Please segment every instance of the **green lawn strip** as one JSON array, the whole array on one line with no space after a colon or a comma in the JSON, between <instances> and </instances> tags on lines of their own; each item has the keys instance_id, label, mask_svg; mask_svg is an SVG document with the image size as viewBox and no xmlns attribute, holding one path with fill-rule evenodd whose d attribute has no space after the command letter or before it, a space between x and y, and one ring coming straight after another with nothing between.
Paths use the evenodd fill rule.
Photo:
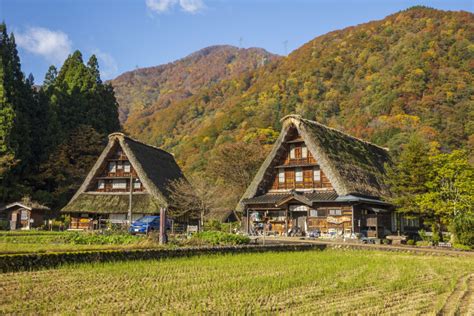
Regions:
<instances>
[{"instance_id":1,"label":"green lawn strip","mask_svg":"<svg viewBox=\"0 0 474 316\"><path fill-rule=\"evenodd\" d=\"M111 250L143 249L147 249L160 248L159 244L153 245L149 244L145 245L138 244L116 245L86 245L64 244L33 244L25 243L27 244L19 243L20 244L2 243L0 241L0 255L28 254L41 253L49 253L72 252L90 251Z\"/></svg>"},{"instance_id":2,"label":"green lawn strip","mask_svg":"<svg viewBox=\"0 0 474 316\"><path fill-rule=\"evenodd\" d=\"M249 254L199 256L190 258L175 258L164 260L136 261L70 265L52 270L32 272L10 273L0 275L0 289L5 295L0 298L0 313L22 312L27 313L137 313L141 312L175 314L206 313L256 313L361 313L365 314L382 313L432 313L451 289L449 282L468 271L474 271L474 263L468 258L461 258L368 251L327 250L323 251L253 253Z\"/></svg>"}]
</instances>

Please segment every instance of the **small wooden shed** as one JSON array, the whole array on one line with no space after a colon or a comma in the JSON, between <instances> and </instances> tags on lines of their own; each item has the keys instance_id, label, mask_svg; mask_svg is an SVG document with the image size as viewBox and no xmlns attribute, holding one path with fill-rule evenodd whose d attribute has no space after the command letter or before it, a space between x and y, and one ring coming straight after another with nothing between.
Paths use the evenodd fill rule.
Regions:
<instances>
[{"instance_id":1,"label":"small wooden shed","mask_svg":"<svg viewBox=\"0 0 474 316\"><path fill-rule=\"evenodd\" d=\"M45 224L45 222L50 214L50 208L47 207L36 202L31 201L28 199L24 199L24 200L16 202L11 203L6 205L0 206L0 218L7 221L9 224L9 230L15 230L20 229L27 230L33 228L39 227Z\"/></svg>"}]
</instances>

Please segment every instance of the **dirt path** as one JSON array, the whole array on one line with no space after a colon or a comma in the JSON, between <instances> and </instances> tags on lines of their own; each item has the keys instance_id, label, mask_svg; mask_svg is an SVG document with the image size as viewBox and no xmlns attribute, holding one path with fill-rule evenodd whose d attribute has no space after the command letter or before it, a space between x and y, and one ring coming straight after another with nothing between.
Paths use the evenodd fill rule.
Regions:
<instances>
[{"instance_id":1,"label":"dirt path","mask_svg":"<svg viewBox=\"0 0 474 316\"><path fill-rule=\"evenodd\" d=\"M348 247L362 249L372 249L390 251L398 251L405 252L422 253L438 255L459 256L472 256L474 259L474 251L460 251L452 249L434 248L429 248L415 247L403 245L399 246L389 245L382 245L364 244L347 242L343 242L324 240L315 240L301 239L297 237L267 237L266 241L270 243L286 242L305 243L309 243L316 244L325 245L336 248L341 247Z\"/></svg>"},{"instance_id":2,"label":"dirt path","mask_svg":"<svg viewBox=\"0 0 474 316\"><path fill-rule=\"evenodd\" d=\"M471 274L469 279L467 281L467 289L461 299L461 302L459 310L461 315L474 315L474 274Z\"/></svg>"},{"instance_id":3,"label":"dirt path","mask_svg":"<svg viewBox=\"0 0 474 316\"><path fill-rule=\"evenodd\" d=\"M447 299L444 305L440 311L439 311L438 315L474 315L474 274L469 274L460 278L457 283L454 290Z\"/></svg>"}]
</instances>

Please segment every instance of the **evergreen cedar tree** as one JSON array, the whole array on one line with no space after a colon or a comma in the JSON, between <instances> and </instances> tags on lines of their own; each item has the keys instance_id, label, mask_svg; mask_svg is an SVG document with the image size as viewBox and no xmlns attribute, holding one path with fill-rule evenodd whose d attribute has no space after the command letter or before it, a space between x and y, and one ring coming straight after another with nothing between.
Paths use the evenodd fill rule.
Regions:
<instances>
[{"instance_id":1,"label":"evergreen cedar tree","mask_svg":"<svg viewBox=\"0 0 474 316\"><path fill-rule=\"evenodd\" d=\"M31 195L33 199L57 208L63 206L77 188L84 175L91 166L102 149L107 134L119 130L118 105L111 85L103 83L100 77L97 59L93 54L85 66L81 54L78 50L68 57L58 72L52 65L47 73L42 88L35 88L31 74L27 79L22 72L14 35L8 35L6 24L2 23L0 27L0 99L1 103L0 114L0 180L2 184L0 190L0 201L9 201L18 200L27 195Z\"/></svg>"}]
</instances>

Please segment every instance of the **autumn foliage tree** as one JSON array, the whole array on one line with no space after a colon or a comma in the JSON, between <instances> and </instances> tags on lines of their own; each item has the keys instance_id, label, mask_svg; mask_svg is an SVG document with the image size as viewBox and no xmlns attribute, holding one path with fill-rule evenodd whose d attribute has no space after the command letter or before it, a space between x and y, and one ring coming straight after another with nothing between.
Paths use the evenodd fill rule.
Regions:
<instances>
[{"instance_id":1,"label":"autumn foliage tree","mask_svg":"<svg viewBox=\"0 0 474 316\"><path fill-rule=\"evenodd\" d=\"M435 224L439 226L443 224L451 228L454 235L461 243L474 247L474 166L469 163L467 151L456 150L450 153L440 153L429 157L430 167L424 170L427 174L427 181L425 182L426 192L416 196L416 203L424 214L430 214L435 220Z\"/></svg>"},{"instance_id":2,"label":"autumn foliage tree","mask_svg":"<svg viewBox=\"0 0 474 316\"><path fill-rule=\"evenodd\" d=\"M249 144L240 142L225 145L217 149L209 162L208 171L210 177L214 179L222 194L221 196L216 196L216 200L221 201L222 206L226 206L229 208L234 208L240 198L250 184L263 161L266 155L266 153L263 147L254 143ZM222 196L226 197L224 200Z\"/></svg>"},{"instance_id":3,"label":"autumn foliage tree","mask_svg":"<svg viewBox=\"0 0 474 316\"><path fill-rule=\"evenodd\" d=\"M442 228L449 228L458 242L470 246L474 246L474 167L469 161L468 151L456 150L449 153L444 153L437 150L436 146L431 146L419 138L413 137L411 141L404 147L394 166L388 169L387 180L393 194L392 202L397 207L397 211L405 216L421 216L425 224L429 226L434 234L434 240L442 240Z\"/></svg>"},{"instance_id":4,"label":"autumn foliage tree","mask_svg":"<svg viewBox=\"0 0 474 316\"><path fill-rule=\"evenodd\" d=\"M193 219L198 219L202 228L204 220L204 218L216 204L217 187L213 185L211 181L202 176L194 176L188 179L181 179L173 181L170 185L170 197L174 204L174 208L169 213L173 218L185 217Z\"/></svg>"}]
</instances>

